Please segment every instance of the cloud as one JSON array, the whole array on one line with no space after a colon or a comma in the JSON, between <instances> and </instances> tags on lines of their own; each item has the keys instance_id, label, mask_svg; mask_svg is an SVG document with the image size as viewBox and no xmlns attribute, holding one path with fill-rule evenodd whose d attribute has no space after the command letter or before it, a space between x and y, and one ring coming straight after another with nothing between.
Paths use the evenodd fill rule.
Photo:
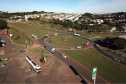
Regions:
<instances>
[{"instance_id":1,"label":"cloud","mask_svg":"<svg viewBox=\"0 0 126 84\"><path fill-rule=\"evenodd\" d=\"M77 12L84 12L82 13L87 12L95 13L108 12L112 12L110 13L115 12L126 12L126 4L125 6L126 0L114 0L108 3L104 4L99 4L91 6L87 6L89 5L90 2L90 4L95 0L90 0L89 2L85 2L85 3L89 3L88 4L82 5L82 2L77 9L78 10L80 10ZM84 4L84 3L83 2L83 4Z\"/></svg>"}]
</instances>

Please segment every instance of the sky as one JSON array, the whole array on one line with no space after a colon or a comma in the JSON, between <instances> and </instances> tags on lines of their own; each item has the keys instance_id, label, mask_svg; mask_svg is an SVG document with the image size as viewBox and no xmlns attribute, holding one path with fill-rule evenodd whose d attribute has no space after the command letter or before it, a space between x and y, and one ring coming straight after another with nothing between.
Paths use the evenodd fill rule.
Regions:
<instances>
[{"instance_id":1,"label":"sky","mask_svg":"<svg viewBox=\"0 0 126 84\"><path fill-rule=\"evenodd\" d=\"M69 13L86 13L84 12L93 13L105 13L122 12L126 12L126 0L0 0L0 11L2 11L7 12L7 11L12 13L13 12L27 12L38 11L53 12L62 13L60 12Z\"/></svg>"}]
</instances>

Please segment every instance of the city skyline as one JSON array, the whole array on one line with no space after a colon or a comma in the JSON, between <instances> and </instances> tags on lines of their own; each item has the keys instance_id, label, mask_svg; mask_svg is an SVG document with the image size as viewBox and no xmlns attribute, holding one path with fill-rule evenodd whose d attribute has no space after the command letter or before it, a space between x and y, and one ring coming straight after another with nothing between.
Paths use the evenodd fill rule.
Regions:
<instances>
[{"instance_id":1,"label":"city skyline","mask_svg":"<svg viewBox=\"0 0 126 84\"><path fill-rule=\"evenodd\" d=\"M125 6L126 0L0 0L1 1L1 5L0 6L1 10L0 11L17 12L23 12L40 11L51 12L62 13L60 12L69 13L83 13L87 12L92 13L101 13L106 12L104 13L120 12L126 12L126 4Z\"/></svg>"}]
</instances>

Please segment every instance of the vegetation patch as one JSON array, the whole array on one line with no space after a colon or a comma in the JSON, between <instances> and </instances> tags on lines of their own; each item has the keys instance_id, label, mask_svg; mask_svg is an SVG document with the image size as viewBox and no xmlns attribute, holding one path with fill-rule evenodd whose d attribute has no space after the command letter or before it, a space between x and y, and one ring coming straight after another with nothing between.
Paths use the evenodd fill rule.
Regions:
<instances>
[{"instance_id":1,"label":"vegetation patch","mask_svg":"<svg viewBox=\"0 0 126 84\"><path fill-rule=\"evenodd\" d=\"M75 36L63 35L56 35L58 36L53 36L49 37L46 41L50 44L60 46L70 46L68 47L72 46L74 47L78 46L82 46L82 42L83 44L88 42L87 41L87 40L83 38Z\"/></svg>"},{"instance_id":2,"label":"vegetation patch","mask_svg":"<svg viewBox=\"0 0 126 84\"><path fill-rule=\"evenodd\" d=\"M108 45L109 48L116 49L125 49L126 47L126 39L115 37L117 38L114 38L106 37L103 41L104 44Z\"/></svg>"},{"instance_id":3,"label":"vegetation patch","mask_svg":"<svg viewBox=\"0 0 126 84\"><path fill-rule=\"evenodd\" d=\"M98 74L99 74L109 81L111 81L113 83L126 83L126 79L125 81L126 75L125 76L126 72L126 68L122 66L117 63L110 60L101 55L95 50L92 48L86 50L85 51L83 50L62 50L62 52L63 52L67 55L69 56L83 65L87 67L91 70L95 67L97 67L98 71L97 70Z\"/></svg>"},{"instance_id":4,"label":"vegetation patch","mask_svg":"<svg viewBox=\"0 0 126 84\"><path fill-rule=\"evenodd\" d=\"M103 50L103 51L114 58L116 58L121 61L126 63L126 58L119 55L113 52L108 51L104 49Z\"/></svg>"},{"instance_id":5,"label":"vegetation patch","mask_svg":"<svg viewBox=\"0 0 126 84\"><path fill-rule=\"evenodd\" d=\"M59 34L58 32L52 31L48 29L40 28L28 26L18 23L14 24L17 26L18 26L18 27L23 29L31 33L32 34L37 35L38 39L40 37L42 37L48 34L48 35L52 35L56 33Z\"/></svg>"},{"instance_id":6,"label":"vegetation patch","mask_svg":"<svg viewBox=\"0 0 126 84\"><path fill-rule=\"evenodd\" d=\"M41 53L45 55L45 54L49 54L50 53L45 50L46 49L39 48L35 49L33 49L28 52L31 53Z\"/></svg>"},{"instance_id":7,"label":"vegetation patch","mask_svg":"<svg viewBox=\"0 0 126 84\"><path fill-rule=\"evenodd\" d=\"M10 30L13 35L14 36L10 37L13 42L20 45L26 45L26 41L27 43L27 45L33 45L34 43L34 41L33 41L22 32L21 32L15 28L13 27L11 27L9 31L10 33ZM20 36L20 39L17 39L17 36Z\"/></svg>"}]
</instances>

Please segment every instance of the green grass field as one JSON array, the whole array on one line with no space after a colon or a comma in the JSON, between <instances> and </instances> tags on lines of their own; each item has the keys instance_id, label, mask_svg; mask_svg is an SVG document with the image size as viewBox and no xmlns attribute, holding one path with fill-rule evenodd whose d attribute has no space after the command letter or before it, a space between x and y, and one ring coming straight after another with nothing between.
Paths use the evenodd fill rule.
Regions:
<instances>
[{"instance_id":1,"label":"green grass field","mask_svg":"<svg viewBox=\"0 0 126 84\"><path fill-rule=\"evenodd\" d=\"M23 29L31 33L32 34L37 35L38 38L42 37L48 34L51 35L56 33L59 34L58 32L53 31L39 28L32 27L20 24L21 23L17 23L14 25L18 26L18 27Z\"/></svg>"},{"instance_id":2,"label":"green grass field","mask_svg":"<svg viewBox=\"0 0 126 84\"><path fill-rule=\"evenodd\" d=\"M110 60L109 60L103 56L98 53L98 52L91 48L84 51L82 50L62 50L62 52L63 52L67 55L74 59L83 65L87 67L91 70L95 67L97 67L98 71L97 69L97 73L101 75L103 77L109 81L113 83L126 83L126 74L125 76L126 72L126 68L122 66L121 66L115 62L114 62Z\"/></svg>"},{"instance_id":3,"label":"green grass field","mask_svg":"<svg viewBox=\"0 0 126 84\"><path fill-rule=\"evenodd\" d=\"M70 47L82 46L82 43L87 43L87 40L83 39L84 38L74 36L64 35L59 35L55 36L52 36L50 37L45 41L53 45L64 46L70 46L68 47L72 46ZM65 40L66 37L66 42ZM69 37L70 37L70 38L69 39ZM51 41L51 42L50 43L50 41Z\"/></svg>"},{"instance_id":4,"label":"green grass field","mask_svg":"<svg viewBox=\"0 0 126 84\"><path fill-rule=\"evenodd\" d=\"M49 54L50 53L45 50L46 49L39 48L35 49L33 49L28 52L31 53L42 53L43 50L45 54Z\"/></svg>"},{"instance_id":5,"label":"green grass field","mask_svg":"<svg viewBox=\"0 0 126 84\"><path fill-rule=\"evenodd\" d=\"M33 45L34 44L34 41L32 41L30 38L27 37L25 34L23 34L23 32L20 32L19 30L16 29L17 29L12 27L10 29L12 34L14 35L13 37L11 37L11 39L15 43L20 45L26 45L26 41L28 41L28 45ZM20 36L20 39L17 40L15 40L17 38L17 36ZM10 31L9 31L10 32ZM20 35L21 35L21 36Z\"/></svg>"},{"instance_id":6,"label":"green grass field","mask_svg":"<svg viewBox=\"0 0 126 84\"><path fill-rule=\"evenodd\" d=\"M93 38L93 36L95 40L96 39L108 37L116 37L122 35L126 35L126 33L121 33L109 34L105 34L101 33L103 34L91 34L81 35L88 38Z\"/></svg>"},{"instance_id":7,"label":"green grass field","mask_svg":"<svg viewBox=\"0 0 126 84\"><path fill-rule=\"evenodd\" d=\"M122 61L126 63L126 58L124 58L116 54L111 52L104 49L103 50L104 52L113 57L118 59L118 60Z\"/></svg>"},{"instance_id":8,"label":"green grass field","mask_svg":"<svg viewBox=\"0 0 126 84\"><path fill-rule=\"evenodd\" d=\"M26 22L21 22L18 24L22 24L28 26L39 27L48 29L61 31L65 31L65 28L58 25L54 24L53 23L53 28L51 28L52 23L51 25L51 23L42 23L39 21L30 21ZM68 31L67 29L66 31Z\"/></svg>"}]
</instances>

